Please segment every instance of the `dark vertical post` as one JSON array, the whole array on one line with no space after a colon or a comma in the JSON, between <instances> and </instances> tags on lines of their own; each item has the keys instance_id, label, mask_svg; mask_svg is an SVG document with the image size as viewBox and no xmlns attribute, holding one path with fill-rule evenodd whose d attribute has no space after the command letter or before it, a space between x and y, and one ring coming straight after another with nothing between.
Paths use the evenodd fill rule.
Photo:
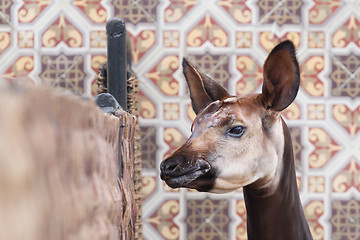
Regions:
<instances>
[{"instance_id":1,"label":"dark vertical post","mask_svg":"<svg viewBox=\"0 0 360 240\"><path fill-rule=\"evenodd\" d=\"M108 68L107 75L107 82L108 92L114 96L121 106L126 112L127 108L127 74L126 43L126 29L125 22L119 18L115 17L108 20L106 25L107 37L107 60L108 58L107 67Z\"/></svg>"}]
</instances>

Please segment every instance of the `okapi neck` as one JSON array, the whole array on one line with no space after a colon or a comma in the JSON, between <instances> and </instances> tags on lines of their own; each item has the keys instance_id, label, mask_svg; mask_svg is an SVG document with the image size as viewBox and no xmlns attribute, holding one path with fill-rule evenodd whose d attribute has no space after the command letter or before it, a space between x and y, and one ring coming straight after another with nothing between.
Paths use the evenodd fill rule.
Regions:
<instances>
[{"instance_id":1,"label":"okapi neck","mask_svg":"<svg viewBox=\"0 0 360 240\"><path fill-rule=\"evenodd\" d=\"M303 212L296 181L295 166L290 133L285 123L283 121L284 145L284 150L282 162L283 166L279 182L275 189L256 189L252 186L246 186L243 188L244 196L247 212L247 222L248 240L259 239L265 240L268 239L278 239L276 240L288 239L297 240L312 239L308 225Z\"/></svg>"}]
</instances>

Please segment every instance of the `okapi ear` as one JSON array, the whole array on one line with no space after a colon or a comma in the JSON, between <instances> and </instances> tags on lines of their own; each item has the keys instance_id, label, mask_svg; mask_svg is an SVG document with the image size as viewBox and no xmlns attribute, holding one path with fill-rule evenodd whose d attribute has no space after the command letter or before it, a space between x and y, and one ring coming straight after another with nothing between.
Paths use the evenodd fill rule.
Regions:
<instances>
[{"instance_id":1,"label":"okapi ear","mask_svg":"<svg viewBox=\"0 0 360 240\"><path fill-rule=\"evenodd\" d=\"M277 45L270 53L264 64L263 71L264 79L261 98L265 108L275 111L281 111L290 105L294 100L298 92L300 81L300 77L299 66L297 61L295 48L292 42L287 40Z\"/></svg>"},{"instance_id":2,"label":"okapi ear","mask_svg":"<svg viewBox=\"0 0 360 240\"><path fill-rule=\"evenodd\" d=\"M208 105L212 102L217 100L221 100L225 98L230 96L228 92L220 85L212 79L198 71L185 57L183 60L183 72L185 76L190 92L190 96L194 112L197 114Z\"/></svg>"}]
</instances>

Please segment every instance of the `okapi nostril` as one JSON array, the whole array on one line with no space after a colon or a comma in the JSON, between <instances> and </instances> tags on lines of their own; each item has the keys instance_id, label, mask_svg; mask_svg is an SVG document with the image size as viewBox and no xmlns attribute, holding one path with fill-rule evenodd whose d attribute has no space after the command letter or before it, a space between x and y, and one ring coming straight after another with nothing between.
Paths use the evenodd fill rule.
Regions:
<instances>
[{"instance_id":1,"label":"okapi nostril","mask_svg":"<svg viewBox=\"0 0 360 240\"><path fill-rule=\"evenodd\" d=\"M178 164L174 164L170 162L170 163L167 161L163 161L160 166L161 173L162 172L166 172L170 170L170 171L174 169Z\"/></svg>"},{"instance_id":2,"label":"okapi nostril","mask_svg":"<svg viewBox=\"0 0 360 240\"><path fill-rule=\"evenodd\" d=\"M179 156L171 157L164 160L161 164L160 169L162 173L163 174L168 175L174 173L178 167L179 166L184 162L185 158L181 155Z\"/></svg>"},{"instance_id":3,"label":"okapi nostril","mask_svg":"<svg viewBox=\"0 0 360 240\"><path fill-rule=\"evenodd\" d=\"M179 164L169 164L171 165L167 165L165 169L165 171L170 172L174 171L178 165Z\"/></svg>"},{"instance_id":4,"label":"okapi nostril","mask_svg":"<svg viewBox=\"0 0 360 240\"><path fill-rule=\"evenodd\" d=\"M163 161L160 166L161 176L162 179L164 180L174 175L174 173L176 169L179 165L180 163L177 161L172 161L169 159L164 161Z\"/></svg>"}]
</instances>

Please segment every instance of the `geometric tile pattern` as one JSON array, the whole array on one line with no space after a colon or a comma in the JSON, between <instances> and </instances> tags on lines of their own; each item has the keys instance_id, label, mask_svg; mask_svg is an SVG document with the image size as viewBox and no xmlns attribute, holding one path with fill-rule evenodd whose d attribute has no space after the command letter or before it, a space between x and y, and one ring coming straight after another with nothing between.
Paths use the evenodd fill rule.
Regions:
<instances>
[{"instance_id":1,"label":"geometric tile pattern","mask_svg":"<svg viewBox=\"0 0 360 240\"><path fill-rule=\"evenodd\" d=\"M156 128L151 126L147 127L143 126L144 127L140 127L141 133L141 148L142 160L143 168L148 169L155 169L156 165L156 153L158 149L157 145L156 144Z\"/></svg>"},{"instance_id":2,"label":"geometric tile pattern","mask_svg":"<svg viewBox=\"0 0 360 240\"><path fill-rule=\"evenodd\" d=\"M359 67L360 63L360 56L352 54L345 56L341 56L335 55L333 58L333 70L330 76L332 83L332 94L335 96L348 96L352 98L359 97L360 95L360 84L358 80L360 77L360 71Z\"/></svg>"},{"instance_id":3,"label":"geometric tile pattern","mask_svg":"<svg viewBox=\"0 0 360 240\"><path fill-rule=\"evenodd\" d=\"M267 0L258 1L259 10L259 15L261 19L263 24L276 22L275 23L280 26L286 24L299 24L301 20L302 11L301 10L303 3L301 0L289 1Z\"/></svg>"},{"instance_id":4,"label":"geometric tile pattern","mask_svg":"<svg viewBox=\"0 0 360 240\"><path fill-rule=\"evenodd\" d=\"M40 76L44 85L48 85L54 87L59 87L69 89L77 93L81 93L83 89L82 87L85 75L83 71L83 56L73 56L69 55L65 56L62 52L59 56L42 55L42 65Z\"/></svg>"},{"instance_id":5,"label":"geometric tile pattern","mask_svg":"<svg viewBox=\"0 0 360 240\"><path fill-rule=\"evenodd\" d=\"M347 201L343 201L337 200L332 202L332 208L333 216L330 221L332 225L332 239L349 239L354 240L360 238L360 227L359 223L360 219L360 205L358 200L354 199L351 199Z\"/></svg>"},{"instance_id":6,"label":"geometric tile pattern","mask_svg":"<svg viewBox=\"0 0 360 240\"><path fill-rule=\"evenodd\" d=\"M187 214L185 219L187 230L187 239L228 239L229 225L230 219L229 214L228 201L224 200L214 200L207 198L203 200L199 200L189 199L187 202Z\"/></svg>"},{"instance_id":7,"label":"geometric tile pattern","mask_svg":"<svg viewBox=\"0 0 360 240\"><path fill-rule=\"evenodd\" d=\"M123 18L126 22L132 48L133 68L139 79L140 90L138 96L142 143L143 173L143 207L144 239L246 239L246 213L241 189L225 195L206 194L186 189L171 189L159 179L159 166L162 159L182 144L190 133L191 122L194 118L185 81L179 68L182 59L185 55L204 72L210 75L229 90L231 94L243 95L261 90L262 80L262 65L270 49L284 39L291 39L296 46L302 77L300 91L295 101L283 114L292 134L296 162L297 178L303 205L314 239L359 239L360 225L359 209L360 137L360 2L352 0L298 0L294 1L276 0L247 1L243 0L151 0L147 1L129 0L59 0L55 1L29 0L2 0L0 6L0 84L34 84L65 88L71 91L89 95L94 92L94 81L97 70L106 60L106 42L105 23L108 18L115 16Z\"/></svg>"}]
</instances>

